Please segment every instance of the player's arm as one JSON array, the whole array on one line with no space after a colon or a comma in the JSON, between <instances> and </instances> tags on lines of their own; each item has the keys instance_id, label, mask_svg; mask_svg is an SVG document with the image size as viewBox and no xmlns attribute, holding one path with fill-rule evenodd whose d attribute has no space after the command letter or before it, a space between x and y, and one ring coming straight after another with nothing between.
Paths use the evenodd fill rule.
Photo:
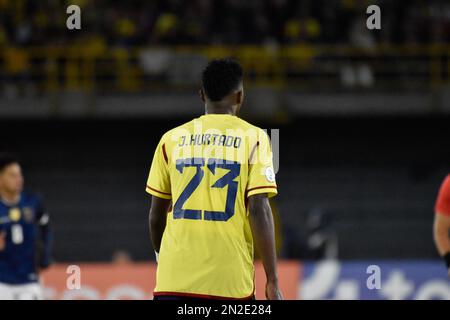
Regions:
<instances>
[{"instance_id":1,"label":"player's arm","mask_svg":"<svg viewBox=\"0 0 450 320\"><path fill-rule=\"evenodd\" d=\"M6 232L5 232L1 230L0 231L0 252L4 250L6 246Z\"/></svg>"},{"instance_id":2,"label":"player's arm","mask_svg":"<svg viewBox=\"0 0 450 320\"><path fill-rule=\"evenodd\" d=\"M165 141L164 143L164 135L155 151L147 183L146 191L152 195L152 200L149 215L149 225L151 242L155 251L156 260L158 260L162 238L166 225L166 220L168 211L171 201L171 189L169 172L168 167L169 161Z\"/></svg>"},{"instance_id":3,"label":"player's arm","mask_svg":"<svg viewBox=\"0 0 450 320\"><path fill-rule=\"evenodd\" d=\"M433 231L435 243L438 251L441 256L445 261L450 277L450 239L449 235L450 229L450 174L445 180L440 189L436 203L435 210L435 217Z\"/></svg>"},{"instance_id":4,"label":"player's arm","mask_svg":"<svg viewBox=\"0 0 450 320\"><path fill-rule=\"evenodd\" d=\"M450 215L442 214L438 212L435 214L434 227L434 240L438 251L440 255L445 261L449 276L450 276L450 239L449 235L450 229Z\"/></svg>"},{"instance_id":5,"label":"player's arm","mask_svg":"<svg viewBox=\"0 0 450 320\"><path fill-rule=\"evenodd\" d=\"M266 297L270 300L281 300L282 296L278 286L277 260L276 253L275 241L274 222L267 194L256 194L248 198L249 208L249 219L255 245L261 257L266 275L267 280L266 289Z\"/></svg>"},{"instance_id":6,"label":"player's arm","mask_svg":"<svg viewBox=\"0 0 450 320\"><path fill-rule=\"evenodd\" d=\"M50 225L50 217L48 213L41 204L38 210L37 217L37 226L39 231L38 248L37 247L38 253L38 266L41 270L49 267L51 263L51 255L52 241L53 237L52 232Z\"/></svg>"},{"instance_id":7,"label":"player's arm","mask_svg":"<svg viewBox=\"0 0 450 320\"><path fill-rule=\"evenodd\" d=\"M4 251L6 247L6 232L3 226L4 222L0 219L0 252Z\"/></svg>"},{"instance_id":8,"label":"player's arm","mask_svg":"<svg viewBox=\"0 0 450 320\"><path fill-rule=\"evenodd\" d=\"M170 199L159 198L159 197L153 195L149 215L149 225L151 241L154 249L156 253L159 253L162 238L166 225L166 221L167 215L171 201Z\"/></svg>"},{"instance_id":9,"label":"player's arm","mask_svg":"<svg viewBox=\"0 0 450 320\"><path fill-rule=\"evenodd\" d=\"M446 254L450 254L450 239L449 235L450 229L450 215L446 215L438 213L436 213L434 223L434 238L437 249L440 255L443 256Z\"/></svg>"}]
</instances>

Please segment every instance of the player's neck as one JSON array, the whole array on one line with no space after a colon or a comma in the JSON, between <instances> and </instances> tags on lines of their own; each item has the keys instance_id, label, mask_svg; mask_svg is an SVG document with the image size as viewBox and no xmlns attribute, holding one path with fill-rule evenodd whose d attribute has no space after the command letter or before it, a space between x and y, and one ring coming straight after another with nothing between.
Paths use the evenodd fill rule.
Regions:
<instances>
[{"instance_id":1,"label":"player's neck","mask_svg":"<svg viewBox=\"0 0 450 320\"><path fill-rule=\"evenodd\" d=\"M3 191L1 192L0 193L0 198L2 202L8 205L14 205L18 203L20 199L20 193L12 192L13 193Z\"/></svg>"},{"instance_id":2,"label":"player's neck","mask_svg":"<svg viewBox=\"0 0 450 320\"><path fill-rule=\"evenodd\" d=\"M206 106L205 110L205 114L208 115L214 114L223 115L236 115L236 108L232 107L216 107Z\"/></svg>"},{"instance_id":3,"label":"player's neck","mask_svg":"<svg viewBox=\"0 0 450 320\"><path fill-rule=\"evenodd\" d=\"M205 115L232 115L234 116L237 115L232 112L205 112Z\"/></svg>"}]
</instances>

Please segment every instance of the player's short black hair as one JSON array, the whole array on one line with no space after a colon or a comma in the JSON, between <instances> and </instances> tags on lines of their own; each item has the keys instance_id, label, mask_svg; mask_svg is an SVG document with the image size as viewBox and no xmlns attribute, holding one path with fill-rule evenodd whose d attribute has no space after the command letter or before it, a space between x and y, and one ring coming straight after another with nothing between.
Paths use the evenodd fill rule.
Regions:
<instances>
[{"instance_id":1,"label":"player's short black hair","mask_svg":"<svg viewBox=\"0 0 450 320\"><path fill-rule=\"evenodd\" d=\"M12 154L5 153L1 153L0 156L0 172L10 165L18 163L16 164L19 164L20 163L18 159Z\"/></svg>"},{"instance_id":2,"label":"player's short black hair","mask_svg":"<svg viewBox=\"0 0 450 320\"><path fill-rule=\"evenodd\" d=\"M238 62L230 58L218 59L210 61L202 73L202 86L207 97L212 101L220 101L238 87L242 81L243 76L243 72L242 68Z\"/></svg>"}]
</instances>

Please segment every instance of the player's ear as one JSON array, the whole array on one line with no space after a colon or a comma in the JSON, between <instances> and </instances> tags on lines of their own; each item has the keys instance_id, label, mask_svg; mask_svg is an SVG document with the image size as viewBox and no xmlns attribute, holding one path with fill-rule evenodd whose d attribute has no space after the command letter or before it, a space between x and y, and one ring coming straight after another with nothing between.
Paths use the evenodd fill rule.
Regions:
<instances>
[{"instance_id":1,"label":"player's ear","mask_svg":"<svg viewBox=\"0 0 450 320\"><path fill-rule=\"evenodd\" d=\"M243 95L243 90L241 90L237 92L236 95L236 103L239 105L243 103L244 93Z\"/></svg>"},{"instance_id":2,"label":"player's ear","mask_svg":"<svg viewBox=\"0 0 450 320\"><path fill-rule=\"evenodd\" d=\"M203 89L202 87L199 91L199 95L202 101L202 102L206 103L206 101L205 94Z\"/></svg>"}]
</instances>

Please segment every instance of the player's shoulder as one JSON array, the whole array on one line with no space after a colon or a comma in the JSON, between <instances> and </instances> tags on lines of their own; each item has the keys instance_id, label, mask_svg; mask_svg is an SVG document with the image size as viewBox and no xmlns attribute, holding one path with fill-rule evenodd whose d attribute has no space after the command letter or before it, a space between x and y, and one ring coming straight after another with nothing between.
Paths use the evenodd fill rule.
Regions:
<instances>
[{"instance_id":1,"label":"player's shoulder","mask_svg":"<svg viewBox=\"0 0 450 320\"><path fill-rule=\"evenodd\" d=\"M238 126L242 129L243 129L251 134L257 133L255 134L258 136L267 136L267 135L266 131L258 126L251 123L241 118L237 117L236 116L236 120L238 124Z\"/></svg>"},{"instance_id":2,"label":"player's shoulder","mask_svg":"<svg viewBox=\"0 0 450 320\"><path fill-rule=\"evenodd\" d=\"M268 142L269 138L269 137L266 130L265 130L260 127L240 118L239 119L240 123L241 121L242 126L248 133L250 135L254 137L259 141L263 140Z\"/></svg>"},{"instance_id":3,"label":"player's shoulder","mask_svg":"<svg viewBox=\"0 0 450 320\"><path fill-rule=\"evenodd\" d=\"M256 129L254 130L260 129L259 127L239 117L235 117L236 121L238 122L240 126L251 129Z\"/></svg>"}]
</instances>

